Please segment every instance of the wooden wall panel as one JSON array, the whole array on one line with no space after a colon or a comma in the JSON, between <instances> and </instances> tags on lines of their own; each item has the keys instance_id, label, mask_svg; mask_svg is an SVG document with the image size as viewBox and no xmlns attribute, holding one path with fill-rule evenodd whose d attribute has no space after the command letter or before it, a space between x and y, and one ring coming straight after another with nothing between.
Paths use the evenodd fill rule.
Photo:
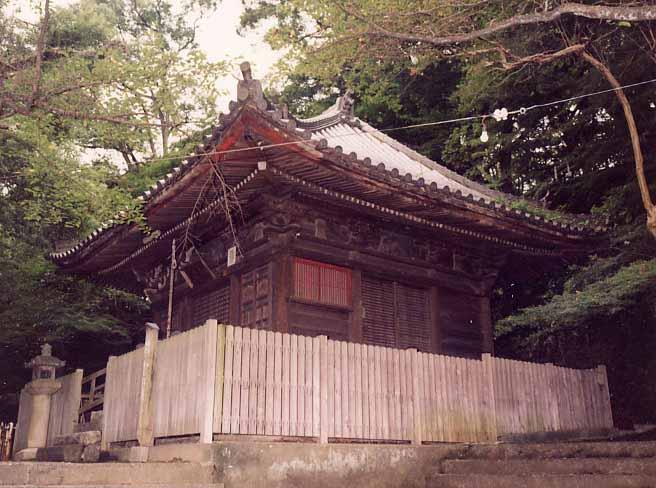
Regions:
<instances>
[{"instance_id":1,"label":"wooden wall panel","mask_svg":"<svg viewBox=\"0 0 656 488\"><path fill-rule=\"evenodd\" d=\"M308 336L325 335L332 339L339 340L345 340L348 338L349 322L349 311L340 309L293 301L289 301L288 308L289 331L294 334L299 334Z\"/></svg>"},{"instance_id":2,"label":"wooden wall panel","mask_svg":"<svg viewBox=\"0 0 656 488\"><path fill-rule=\"evenodd\" d=\"M397 307L396 314L398 335L398 339L396 347L403 349L408 348L415 348L421 351L431 351L431 329L430 324L431 320L429 294L427 290L422 288L417 288L397 283L395 287L396 297L395 302Z\"/></svg>"},{"instance_id":3,"label":"wooden wall panel","mask_svg":"<svg viewBox=\"0 0 656 488\"><path fill-rule=\"evenodd\" d=\"M240 295L241 303L240 308L241 318L240 325L260 329L272 329L273 325L272 308L272 285L271 264L266 264L246 273L241 276L241 291Z\"/></svg>"},{"instance_id":4,"label":"wooden wall panel","mask_svg":"<svg viewBox=\"0 0 656 488\"><path fill-rule=\"evenodd\" d=\"M484 351L481 318L481 304L480 297L470 296L440 288L438 292L439 296L439 322L441 327L442 345L442 350L444 354L468 357L476 357Z\"/></svg>"}]
</instances>

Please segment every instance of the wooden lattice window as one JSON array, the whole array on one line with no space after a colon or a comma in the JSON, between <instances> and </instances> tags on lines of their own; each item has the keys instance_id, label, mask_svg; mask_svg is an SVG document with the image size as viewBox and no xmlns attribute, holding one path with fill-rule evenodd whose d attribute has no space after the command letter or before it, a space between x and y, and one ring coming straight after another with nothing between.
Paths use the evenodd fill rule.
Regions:
<instances>
[{"instance_id":1,"label":"wooden lattice window","mask_svg":"<svg viewBox=\"0 0 656 488\"><path fill-rule=\"evenodd\" d=\"M224 286L205 293L194 298L193 302L194 306L193 313L193 327L201 325L208 319L215 319L220 323L228 323L229 317L230 290L229 286Z\"/></svg>"},{"instance_id":2,"label":"wooden lattice window","mask_svg":"<svg viewBox=\"0 0 656 488\"><path fill-rule=\"evenodd\" d=\"M243 274L241 280L241 325L244 326L262 329L270 329L272 325L271 318L272 313L271 286L271 276L270 265L265 265Z\"/></svg>"},{"instance_id":3,"label":"wooden lattice window","mask_svg":"<svg viewBox=\"0 0 656 488\"><path fill-rule=\"evenodd\" d=\"M293 265L293 274L294 280L293 295L296 299L308 302L345 307L351 308L352 302L352 278L350 269L319 262L300 258L294 258Z\"/></svg>"},{"instance_id":4,"label":"wooden lattice window","mask_svg":"<svg viewBox=\"0 0 656 488\"><path fill-rule=\"evenodd\" d=\"M364 312L363 321L363 337L366 343L388 347L404 348L416 348L422 351L430 351L430 318L428 293L426 289L408 286L403 284L364 275L362 281L362 296Z\"/></svg>"}]
</instances>

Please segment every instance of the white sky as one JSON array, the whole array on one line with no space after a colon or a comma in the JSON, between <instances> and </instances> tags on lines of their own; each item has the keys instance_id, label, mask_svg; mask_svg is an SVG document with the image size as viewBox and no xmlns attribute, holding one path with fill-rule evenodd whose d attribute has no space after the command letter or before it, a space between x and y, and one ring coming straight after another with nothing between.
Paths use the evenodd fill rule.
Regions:
<instances>
[{"instance_id":1,"label":"white sky","mask_svg":"<svg viewBox=\"0 0 656 488\"><path fill-rule=\"evenodd\" d=\"M240 36L236 32L243 7L241 0L223 0L216 11L206 19L203 20L199 28L197 38L201 48L207 55L210 61L232 60L233 75L223 80L220 84L221 89L229 91L228 97L221 101L219 109L226 111L229 99L236 99L236 93L237 77L242 77L238 66L241 61L250 61L254 78L265 80L270 73L273 66L280 58L282 53L277 51L273 51L263 39L264 29L248 32L246 36Z\"/></svg>"},{"instance_id":2,"label":"white sky","mask_svg":"<svg viewBox=\"0 0 656 488\"><path fill-rule=\"evenodd\" d=\"M236 31L239 24L239 18L243 8L241 0L222 0L216 11L209 15L200 22L197 34L197 39L201 49L205 52L210 61L230 61L232 66L232 76L228 76L218 84L221 89L229 93L219 101L219 110L226 111L230 99L236 99L236 89L237 81L236 77L240 76L238 64L247 59L251 64L254 77L264 81L270 75L272 67L281 58L282 52L273 51L263 39L264 29L249 32L244 36L238 35ZM10 6L10 10L21 19L36 22L38 18L38 7L43 2L38 0L15 0ZM51 0L51 6L64 6L72 4L76 0Z\"/></svg>"}]
</instances>

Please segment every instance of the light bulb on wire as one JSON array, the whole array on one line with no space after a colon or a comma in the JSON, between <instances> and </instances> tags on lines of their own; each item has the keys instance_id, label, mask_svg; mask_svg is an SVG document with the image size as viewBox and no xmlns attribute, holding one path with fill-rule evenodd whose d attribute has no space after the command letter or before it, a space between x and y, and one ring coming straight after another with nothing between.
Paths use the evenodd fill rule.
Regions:
<instances>
[{"instance_id":1,"label":"light bulb on wire","mask_svg":"<svg viewBox=\"0 0 656 488\"><path fill-rule=\"evenodd\" d=\"M489 141L489 137L488 133L486 129L485 119L483 119L482 122L482 132L480 137L480 141L484 143L488 142Z\"/></svg>"}]
</instances>

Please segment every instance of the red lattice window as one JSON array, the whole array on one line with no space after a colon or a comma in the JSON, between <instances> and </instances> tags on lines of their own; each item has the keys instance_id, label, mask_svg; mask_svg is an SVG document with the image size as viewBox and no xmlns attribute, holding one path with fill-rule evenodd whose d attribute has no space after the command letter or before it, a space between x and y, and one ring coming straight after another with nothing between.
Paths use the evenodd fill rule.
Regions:
<instances>
[{"instance_id":1,"label":"red lattice window","mask_svg":"<svg viewBox=\"0 0 656 488\"><path fill-rule=\"evenodd\" d=\"M352 288L351 269L340 267L306 259L294 258L293 266L294 286L294 297L304 301L347 307L351 307L352 301Z\"/></svg>"}]
</instances>

